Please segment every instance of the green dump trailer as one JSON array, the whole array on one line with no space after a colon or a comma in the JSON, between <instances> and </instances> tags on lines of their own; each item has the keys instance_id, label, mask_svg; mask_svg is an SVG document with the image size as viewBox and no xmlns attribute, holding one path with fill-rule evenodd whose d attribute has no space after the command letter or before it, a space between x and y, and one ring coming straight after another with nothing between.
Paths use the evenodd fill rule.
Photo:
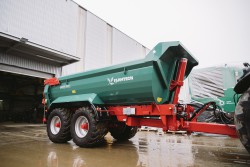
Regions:
<instances>
[{"instance_id":1,"label":"green dump trailer","mask_svg":"<svg viewBox=\"0 0 250 167\"><path fill-rule=\"evenodd\" d=\"M104 142L104 137L109 131L116 140L127 140L133 137L137 132L137 128L143 126L150 126L162 128L164 131L171 130L185 130L189 133L196 131L201 132L221 134L232 136L236 136L235 125L230 125L198 122L197 119L200 114L211 106L216 111L215 102L208 102L196 111L190 104L179 104L178 97L184 79L187 78L194 66L198 65L198 61L184 48L180 42L164 42L156 45L148 54L144 59L75 74L58 78L52 78L45 80L44 96L43 101L47 123L47 133L50 140L56 143L64 143L72 139L75 144L81 147L91 147L96 146Z\"/></svg>"},{"instance_id":2,"label":"green dump trailer","mask_svg":"<svg viewBox=\"0 0 250 167\"><path fill-rule=\"evenodd\" d=\"M198 65L198 61L188 52L180 42L164 42L158 44L148 53L144 59L129 62L121 64L75 74L58 78L52 78L45 81L44 96L43 103L46 109L47 129L48 135L51 141L58 143L68 142L73 136L73 141L78 145L84 147L91 147L97 145L102 141L105 134L109 131L114 138L123 140L133 137L137 131L137 126L129 126L124 115L137 115L140 111L130 106L133 105L142 106L155 104L159 105L173 103L174 91L170 91L171 83L176 77L181 59L185 64L185 68L183 72L183 77L187 77L194 66ZM167 111L161 112L158 111L153 114L155 118L159 118L162 113L166 114ZM118 108L111 109L111 106L125 106L121 114ZM180 83L176 82L174 87L179 87ZM149 115L148 111L143 111L145 116ZM175 107L171 105L170 109Z\"/></svg>"}]
</instances>

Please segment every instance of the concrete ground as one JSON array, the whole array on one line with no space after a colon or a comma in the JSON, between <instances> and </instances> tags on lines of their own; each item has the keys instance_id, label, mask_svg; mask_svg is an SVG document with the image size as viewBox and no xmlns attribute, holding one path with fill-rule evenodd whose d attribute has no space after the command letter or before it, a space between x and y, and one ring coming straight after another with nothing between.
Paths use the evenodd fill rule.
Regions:
<instances>
[{"instance_id":1,"label":"concrete ground","mask_svg":"<svg viewBox=\"0 0 250 167\"><path fill-rule=\"evenodd\" d=\"M107 143L100 147L94 148L80 148L71 141L66 144L55 144L50 141L46 134L46 129L45 125L17 124L0 124L0 166L3 167L64 167L146 167L159 167L202 166L200 167L207 166L218 167L225 166L250 166L250 156L241 144L238 139L230 138L225 136L207 135L191 135L193 136L167 134L159 135L154 132L146 132L144 131L138 132L136 136L127 142L117 142L108 134L106 137Z\"/></svg>"}]
</instances>

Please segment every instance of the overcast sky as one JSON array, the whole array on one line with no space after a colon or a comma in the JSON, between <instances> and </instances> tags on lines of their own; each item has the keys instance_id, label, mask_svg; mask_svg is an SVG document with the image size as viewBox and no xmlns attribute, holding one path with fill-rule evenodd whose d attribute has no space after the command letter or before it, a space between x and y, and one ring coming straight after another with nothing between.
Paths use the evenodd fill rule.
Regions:
<instances>
[{"instance_id":1,"label":"overcast sky","mask_svg":"<svg viewBox=\"0 0 250 167\"><path fill-rule=\"evenodd\" d=\"M165 41L181 41L184 46L199 60L199 67L206 67L216 65L221 65L226 63L233 64L248 61L250 64L250 0L73 0L88 10L147 47L151 50L158 42Z\"/></svg>"}]
</instances>

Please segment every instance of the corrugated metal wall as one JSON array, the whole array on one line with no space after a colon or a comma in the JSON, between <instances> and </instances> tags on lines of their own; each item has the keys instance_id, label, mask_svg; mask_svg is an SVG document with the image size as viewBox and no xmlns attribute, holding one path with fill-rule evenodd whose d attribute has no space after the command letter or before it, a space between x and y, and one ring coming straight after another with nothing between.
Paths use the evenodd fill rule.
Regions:
<instances>
[{"instance_id":1,"label":"corrugated metal wall","mask_svg":"<svg viewBox=\"0 0 250 167\"><path fill-rule=\"evenodd\" d=\"M78 10L78 17L77 36L77 47L76 49L77 57L81 58L79 59L81 60L77 62L69 65L64 66L62 72L62 76L67 75L78 72L83 71L84 71L85 67L84 64L85 56L85 52L86 46L85 48L86 42L86 20L87 12L86 10L79 7Z\"/></svg>"},{"instance_id":2,"label":"corrugated metal wall","mask_svg":"<svg viewBox=\"0 0 250 167\"><path fill-rule=\"evenodd\" d=\"M106 59L107 49L107 44L108 40L107 35L108 35L107 30L107 23L97 17L89 12L87 12L87 17L86 36L86 43L85 62L85 70L96 69L96 68L105 67L107 64Z\"/></svg>"},{"instance_id":3,"label":"corrugated metal wall","mask_svg":"<svg viewBox=\"0 0 250 167\"><path fill-rule=\"evenodd\" d=\"M110 25L90 12L85 10L77 4L70 0L40 0L36 1L28 0L0 0L0 32L6 34L19 38L26 38L30 42L73 56L80 58L79 62L63 67L62 70L55 65L38 62L17 55L9 56L12 61L9 65L15 64L15 66L26 67L27 69L41 71L52 74L56 74L56 76L65 75L103 67L124 62L143 58L149 50L136 41ZM3 59L5 63L10 62L6 59Z\"/></svg>"},{"instance_id":4,"label":"corrugated metal wall","mask_svg":"<svg viewBox=\"0 0 250 167\"><path fill-rule=\"evenodd\" d=\"M78 5L71 1L59 0L39 0L35 1L31 0L0 0L0 32L13 35L13 36L21 38L23 37L34 43L41 45L72 55L76 56L77 37L77 33Z\"/></svg>"},{"instance_id":5,"label":"corrugated metal wall","mask_svg":"<svg viewBox=\"0 0 250 167\"><path fill-rule=\"evenodd\" d=\"M46 78L47 77L52 77L51 73L52 74L54 74L57 76L61 75L61 67L57 65L55 65L48 63L39 61L22 56L14 55L9 55L11 54L5 55L5 54L0 52L0 64L16 67L17 68L18 66L18 69L16 71L14 68L10 68L10 70L2 70L7 71L22 74L27 75L27 74L26 70L30 70L29 75L35 76L38 75L40 75L36 77ZM42 72L45 74L41 74L37 72ZM31 72L34 71L34 73ZM46 74L47 72L47 76Z\"/></svg>"},{"instance_id":6,"label":"corrugated metal wall","mask_svg":"<svg viewBox=\"0 0 250 167\"><path fill-rule=\"evenodd\" d=\"M113 27L109 25L107 25L107 48L106 52L107 50L106 57L106 65L111 65L113 64L112 60L113 56L112 57L113 53L112 55L113 39L112 41L113 35Z\"/></svg>"},{"instance_id":7,"label":"corrugated metal wall","mask_svg":"<svg viewBox=\"0 0 250 167\"><path fill-rule=\"evenodd\" d=\"M113 64L117 64L125 62L143 58L150 50L125 34L110 25L104 21L93 14L85 10L86 15L79 15L80 19L78 20L87 20L81 24L86 24L82 26L77 26L82 30L78 30L78 34L84 31L85 33L84 40L82 43L84 43L84 46L78 46L80 47L84 47L83 52L77 56L82 59L80 63L76 63L63 67L62 74L65 75L103 67L108 66Z\"/></svg>"},{"instance_id":8,"label":"corrugated metal wall","mask_svg":"<svg viewBox=\"0 0 250 167\"><path fill-rule=\"evenodd\" d=\"M112 51L113 57L112 61L114 65L115 64L126 62L129 61L143 58L146 54L145 55L146 51L143 51L143 46L136 41L126 35L120 31L115 28L113 28L113 44Z\"/></svg>"}]
</instances>

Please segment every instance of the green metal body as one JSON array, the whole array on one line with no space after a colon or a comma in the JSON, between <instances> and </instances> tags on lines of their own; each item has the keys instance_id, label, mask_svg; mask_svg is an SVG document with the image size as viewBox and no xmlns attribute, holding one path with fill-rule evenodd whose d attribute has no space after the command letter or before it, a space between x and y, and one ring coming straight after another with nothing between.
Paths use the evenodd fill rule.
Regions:
<instances>
[{"instance_id":1,"label":"green metal body","mask_svg":"<svg viewBox=\"0 0 250 167\"><path fill-rule=\"evenodd\" d=\"M172 94L169 90L170 83L175 77L178 66L178 61L182 58L187 58L188 60L185 76L186 78L188 76L194 66L198 65L197 60L178 42L163 42L165 43L160 43L153 48L144 59L98 69L75 74L59 78L60 82L60 85L52 86L46 85L44 92L48 107L54 104L73 102L86 101L93 104L116 105L147 104L154 102L158 104L169 103L172 99Z\"/></svg>"},{"instance_id":2,"label":"green metal body","mask_svg":"<svg viewBox=\"0 0 250 167\"><path fill-rule=\"evenodd\" d=\"M239 97L239 95L234 95L236 94L234 90L233 89L237 82L237 79L242 76L243 73L242 68L236 67L224 66L220 66L222 67L212 67L194 70L191 74L189 78L189 86L191 94L191 99L200 102L204 104L211 101L215 101L217 105L221 107L223 111L228 112L234 112L236 104L235 103ZM208 84L206 85L201 83L197 83L200 81L195 80L195 85L192 80L193 76L194 75L198 75L198 74L202 76L202 80L207 82ZM198 97L194 95L195 90L198 85L199 88L202 93L206 92L206 94L201 95L204 97ZM221 92L221 95L219 95L213 94L216 92ZM218 74L214 76L213 75L213 74ZM206 77L210 76L210 78Z\"/></svg>"}]
</instances>

